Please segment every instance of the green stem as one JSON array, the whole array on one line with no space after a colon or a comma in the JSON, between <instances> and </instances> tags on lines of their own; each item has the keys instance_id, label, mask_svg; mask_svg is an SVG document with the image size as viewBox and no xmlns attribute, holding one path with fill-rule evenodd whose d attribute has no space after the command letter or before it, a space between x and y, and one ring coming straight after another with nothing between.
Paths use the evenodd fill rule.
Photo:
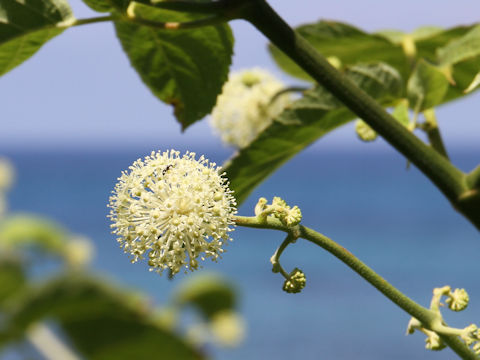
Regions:
<instances>
[{"instance_id":1,"label":"green stem","mask_svg":"<svg viewBox=\"0 0 480 360\"><path fill-rule=\"evenodd\" d=\"M77 26L95 23L104 22L109 22L113 21L118 20L118 16L110 15L106 16L103 16L90 18L84 19L79 19L75 20L71 26Z\"/></svg>"},{"instance_id":2,"label":"green stem","mask_svg":"<svg viewBox=\"0 0 480 360\"><path fill-rule=\"evenodd\" d=\"M235 221L237 225L247 227L278 230L290 233L294 232L299 234L299 236L321 247L336 257L348 266L373 286L394 303L412 316L419 320L425 328L429 329L438 322L438 315L434 312L421 306L405 295L347 250L329 238L307 227L299 225L293 228L289 228L283 225L278 219L270 217L261 221L256 217L250 217L236 216ZM443 341L451 347L453 351L459 355L462 359L478 359L474 353L457 337L452 335L439 334Z\"/></svg>"},{"instance_id":3,"label":"green stem","mask_svg":"<svg viewBox=\"0 0 480 360\"><path fill-rule=\"evenodd\" d=\"M478 191L480 191L480 165L479 165L467 175L466 179L467 181L467 185L468 185L470 189L474 189Z\"/></svg>"},{"instance_id":4,"label":"green stem","mask_svg":"<svg viewBox=\"0 0 480 360\"><path fill-rule=\"evenodd\" d=\"M297 93L303 92L309 89L305 87L293 86L292 87L288 87L281 90L276 93L275 94L271 99L269 103L270 105L274 103L279 97L285 94L293 92L299 92Z\"/></svg>"},{"instance_id":5,"label":"green stem","mask_svg":"<svg viewBox=\"0 0 480 360\"><path fill-rule=\"evenodd\" d=\"M280 257L284 250L291 244L294 239L294 237L289 233L285 239L277 249L274 254L271 258L271 262L273 266L273 271L276 272L280 272L284 278L288 280L290 279L290 275L284 270L280 263Z\"/></svg>"},{"instance_id":6,"label":"green stem","mask_svg":"<svg viewBox=\"0 0 480 360\"><path fill-rule=\"evenodd\" d=\"M435 110L433 109L428 109L423 112L426 121L424 126L422 128L426 133L430 144L439 154L443 156L447 159L449 159L448 154L445 147L436 119Z\"/></svg>"},{"instance_id":7,"label":"green stem","mask_svg":"<svg viewBox=\"0 0 480 360\"><path fill-rule=\"evenodd\" d=\"M465 209L457 202L458 198L466 189L463 180L463 173L454 166L450 162L411 133L392 117L384 108L331 65L328 61L315 50L310 43L292 29L268 4L265 0L243 0L241 7L237 6L237 15L251 23L275 45L291 58L299 66L341 101L360 118L366 122L387 141L422 171L443 193L450 200L452 204L480 229L480 224L470 209ZM241 0L230 0L234 3Z\"/></svg>"}]
</instances>

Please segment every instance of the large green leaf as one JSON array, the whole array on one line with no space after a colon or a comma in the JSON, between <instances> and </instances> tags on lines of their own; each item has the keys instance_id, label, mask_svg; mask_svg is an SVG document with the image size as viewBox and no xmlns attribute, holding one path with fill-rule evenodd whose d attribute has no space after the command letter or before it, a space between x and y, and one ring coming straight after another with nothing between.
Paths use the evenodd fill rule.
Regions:
<instances>
[{"instance_id":1,"label":"large green leaf","mask_svg":"<svg viewBox=\"0 0 480 360\"><path fill-rule=\"evenodd\" d=\"M295 29L298 33L311 43L324 57L335 57L339 59L343 65L352 65L362 63L372 63L384 62L395 68L401 73L406 73L407 69L407 64L404 58L401 46L392 43L382 36L366 33L350 25L338 22L328 21L319 21L319 23L303 25ZM271 54L278 65L289 74L302 79L312 81L311 77L275 46L270 45L269 48Z\"/></svg>"},{"instance_id":2,"label":"large green leaf","mask_svg":"<svg viewBox=\"0 0 480 360\"><path fill-rule=\"evenodd\" d=\"M21 299L8 319L7 326L8 332L1 333L3 341L18 339L30 325L45 319L54 320L68 336L75 348L86 358L94 360L121 360L157 358L162 359L200 359L204 357L178 337L154 321L154 315L145 301L126 292L111 288L96 280L74 276L66 276L28 293Z\"/></svg>"},{"instance_id":3,"label":"large green leaf","mask_svg":"<svg viewBox=\"0 0 480 360\"><path fill-rule=\"evenodd\" d=\"M473 48L472 42L477 40L477 27L471 26L460 26L444 30L434 27L422 27L409 34L398 31L385 31L371 35L349 25L330 21L321 21L315 24L304 25L297 28L296 31L303 36L324 56L338 58L344 66L356 64L382 61L395 68L402 76L405 81L405 87L411 71L410 61L402 49L402 42L407 38L414 43L417 59L425 59L433 63L438 63L437 51L451 49L452 56L455 56L455 48L461 49ZM464 95L463 90L468 87L479 70L480 56L474 56L476 50L464 50L461 59L457 58L451 75L455 83L448 87L448 91L441 102L444 103ZM270 45L270 50L274 59L282 69L293 76L312 81L310 77L276 47Z\"/></svg>"},{"instance_id":4,"label":"large green leaf","mask_svg":"<svg viewBox=\"0 0 480 360\"><path fill-rule=\"evenodd\" d=\"M111 4L109 0L83 0L84 3L92 9L98 12L110 12L114 11L115 7Z\"/></svg>"},{"instance_id":5,"label":"large green leaf","mask_svg":"<svg viewBox=\"0 0 480 360\"><path fill-rule=\"evenodd\" d=\"M61 33L75 19L67 2L63 0L0 0L0 75L2 75L20 64L31 56L46 42L53 37Z\"/></svg>"},{"instance_id":6,"label":"large green leaf","mask_svg":"<svg viewBox=\"0 0 480 360\"><path fill-rule=\"evenodd\" d=\"M246 148L240 150L224 167L238 203L243 202L251 191L281 165L309 145L330 131L354 119L355 115L343 106L329 93L322 87L313 90L307 91L302 98L296 101L286 110L254 141ZM393 99L400 97L402 92L402 80L396 70L384 64L362 66L358 65L348 70L346 75L369 94L376 97L379 102L388 103Z\"/></svg>"},{"instance_id":7,"label":"large green leaf","mask_svg":"<svg viewBox=\"0 0 480 360\"><path fill-rule=\"evenodd\" d=\"M441 65L452 65L465 60L476 57L480 55L480 24L474 27L463 36L452 41L437 50L438 58Z\"/></svg>"},{"instance_id":8,"label":"large green leaf","mask_svg":"<svg viewBox=\"0 0 480 360\"><path fill-rule=\"evenodd\" d=\"M433 62L437 61L437 48L444 46L451 41L464 36L473 26L461 26L444 30L434 27L422 27L409 34L398 31L386 31L370 34L345 23L329 21L320 21L316 23L299 26L295 30L315 47L324 57L337 57L345 66L361 63L369 63L384 62L395 68L406 80L410 72L410 61L405 54L402 48L402 41L407 38L414 42L417 58L424 58ZM269 49L273 58L280 67L289 74L302 79L312 81L311 77L307 74L275 46L270 45Z\"/></svg>"},{"instance_id":9,"label":"large green leaf","mask_svg":"<svg viewBox=\"0 0 480 360\"><path fill-rule=\"evenodd\" d=\"M421 111L431 108L441 103L448 89L449 84L445 74L440 71L436 66L430 64L423 60L420 60L408 81L407 92L409 101L416 110Z\"/></svg>"},{"instance_id":10,"label":"large green leaf","mask_svg":"<svg viewBox=\"0 0 480 360\"><path fill-rule=\"evenodd\" d=\"M221 91L223 83L226 81L233 51L233 39L229 25L208 26L196 29L184 30L162 30L125 21L117 21L116 30L124 50L127 54L132 65L137 71L144 82L159 99L174 106L174 113L184 129L209 113L215 104L217 96ZM139 4L134 7L136 16L154 21L188 21L196 18L189 15L158 9Z\"/></svg>"}]
</instances>

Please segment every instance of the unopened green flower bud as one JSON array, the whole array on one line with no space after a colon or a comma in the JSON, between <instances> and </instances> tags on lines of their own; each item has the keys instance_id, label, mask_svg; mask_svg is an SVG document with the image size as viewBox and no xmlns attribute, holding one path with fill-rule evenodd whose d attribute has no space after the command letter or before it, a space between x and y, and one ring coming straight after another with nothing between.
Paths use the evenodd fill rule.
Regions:
<instances>
[{"instance_id":1,"label":"unopened green flower bud","mask_svg":"<svg viewBox=\"0 0 480 360\"><path fill-rule=\"evenodd\" d=\"M465 289L458 289L458 288L449 294L447 299L446 300L446 304L447 302L449 308L453 311L461 311L465 309L468 305L469 301L469 297L468 294Z\"/></svg>"},{"instance_id":2,"label":"unopened green flower bud","mask_svg":"<svg viewBox=\"0 0 480 360\"><path fill-rule=\"evenodd\" d=\"M288 293L298 293L305 287L306 283L306 276L300 269L296 268L290 273L290 279L285 281L283 286L283 290Z\"/></svg>"},{"instance_id":3,"label":"unopened green flower bud","mask_svg":"<svg viewBox=\"0 0 480 360\"><path fill-rule=\"evenodd\" d=\"M286 207L288 206L284 200L282 198L278 197L274 197L272 201L272 205L280 207Z\"/></svg>"},{"instance_id":4,"label":"unopened green flower bud","mask_svg":"<svg viewBox=\"0 0 480 360\"><path fill-rule=\"evenodd\" d=\"M356 121L355 126L355 130L358 136L362 141L369 142L373 141L377 138L377 134L376 131L371 128L367 123L360 119Z\"/></svg>"},{"instance_id":5,"label":"unopened green flower bud","mask_svg":"<svg viewBox=\"0 0 480 360\"><path fill-rule=\"evenodd\" d=\"M463 329L463 330L460 336L465 342L467 346L469 346L473 343L478 340L477 333L478 327L474 324L472 324Z\"/></svg>"},{"instance_id":6,"label":"unopened green flower bud","mask_svg":"<svg viewBox=\"0 0 480 360\"><path fill-rule=\"evenodd\" d=\"M474 352L478 355L480 355L480 342L476 342L473 346L472 348Z\"/></svg>"},{"instance_id":7,"label":"unopened green flower bud","mask_svg":"<svg viewBox=\"0 0 480 360\"><path fill-rule=\"evenodd\" d=\"M298 224L299 224L302 219L302 215L301 210L297 207L299 206L294 206L293 208L288 210L286 215L285 218L285 222L287 226L294 226Z\"/></svg>"},{"instance_id":8,"label":"unopened green flower bud","mask_svg":"<svg viewBox=\"0 0 480 360\"><path fill-rule=\"evenodd\" d=\"M268 202L266 198L262 197L258 200L258 201L255 207L254 212L256 216L258 216L265 210L267 203Z\"/></svg>"},{"instance_id":9,"label":"unopened green flower bud","mask_svg":"<svg viewBox=\"0 0 480 360\"><path fill-rule=\"evenodd\" d=\"M429 331L428 334L427 338L425 340L426 344L425 348L430 350L437 351L441 350L446 347L446 346L440 338L435 332Z\"/></svg>"}]
</instances>

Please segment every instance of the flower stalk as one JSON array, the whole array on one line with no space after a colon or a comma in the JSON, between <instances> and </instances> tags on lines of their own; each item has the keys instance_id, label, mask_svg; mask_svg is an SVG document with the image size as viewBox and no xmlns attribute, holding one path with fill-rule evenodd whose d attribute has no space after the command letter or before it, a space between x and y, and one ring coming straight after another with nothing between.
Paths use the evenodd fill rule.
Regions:
<instances>
[{"instance_id":1,"label":"flower stalk","mask_svg":"<svg viewBox=\"0 0 480 360\"><path fill-rule=\"evenodd\" d=\"M348 266L373 286L394 303L419 321L426 330L435 330L434 327L438 325L439 318L436 312L423 307L405 295L350 252L326 236L302 225L297 225L293 228L285 225L279 219L269 216L265 219L260 219L256 217L234 216L234 220L237 226L241 226L254 228L278 230L288 233L295 231L294 235L307 240L321 247L336 257ZM475 353L460 339L455 334L441 333L437 335L446 344L458 355L463 359L478 359Z\"/></svg>"}]
</instances>

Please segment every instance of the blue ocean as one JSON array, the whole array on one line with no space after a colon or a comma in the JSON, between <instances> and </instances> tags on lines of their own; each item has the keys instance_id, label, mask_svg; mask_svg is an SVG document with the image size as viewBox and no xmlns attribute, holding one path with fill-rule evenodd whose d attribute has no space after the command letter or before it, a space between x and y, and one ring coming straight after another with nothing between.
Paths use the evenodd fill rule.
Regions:
<instances>
[{"instance_id":1,"label":"blue ocean","mask_svg":"<svg viewBox=\"0 0 480 360\"><path fill-rule=\"evenodd\" d=\"M447 323L453 326L464 327L472 323L480 324L480 237L478 231L457 213L434 186L412 165L408 170L405 159L391 150L352 151L345 149L312 148L297 156L256 189L239 210L240 215L252 216L254 206L259 197L282 196L290 205L299 205L304 216L302 223L329 236L365 262L387 280L420 304L428 307L433 288L446 285L467 289L470 296L470 306L460 314L443 310ZM247 337L239 347L232 349L210 348L215 359L228 360L252 359L301 360L336 359L400 360L411 359L456 359L455 353L448 349L438 352L425 351L424 334L404 335L410 317L329 253L303 240L298 241L287 249L282 258L285 269L301 268L307 276L307 287L300 294L288 294L282 291L283 278L271 272L270 257L283 239L283 234L273 231L238 228L232 235L234 239L219 263L206 262L203 271L218 272L234 283L239 295L239 310L246 320L248 328ZM143 149L130 148L119 152L67 150L57 151L3 151L16 167L16 182L9 196L10 211L42 214L59 222L72 232L88 236L97 247L93 267L116 283L148 294L158 306L167 302L172 289L188 275L179 275L172 281L148 271L145 263L131 264L110 233L107 204L109 195L121 171L138 158L147 154ZM465 150L450 154L454 162L464 170L471 170L480 160L479 153ZM220 164L227 158L229 151L203 148L204 155Z\"/></svg>"}]
</instances>

